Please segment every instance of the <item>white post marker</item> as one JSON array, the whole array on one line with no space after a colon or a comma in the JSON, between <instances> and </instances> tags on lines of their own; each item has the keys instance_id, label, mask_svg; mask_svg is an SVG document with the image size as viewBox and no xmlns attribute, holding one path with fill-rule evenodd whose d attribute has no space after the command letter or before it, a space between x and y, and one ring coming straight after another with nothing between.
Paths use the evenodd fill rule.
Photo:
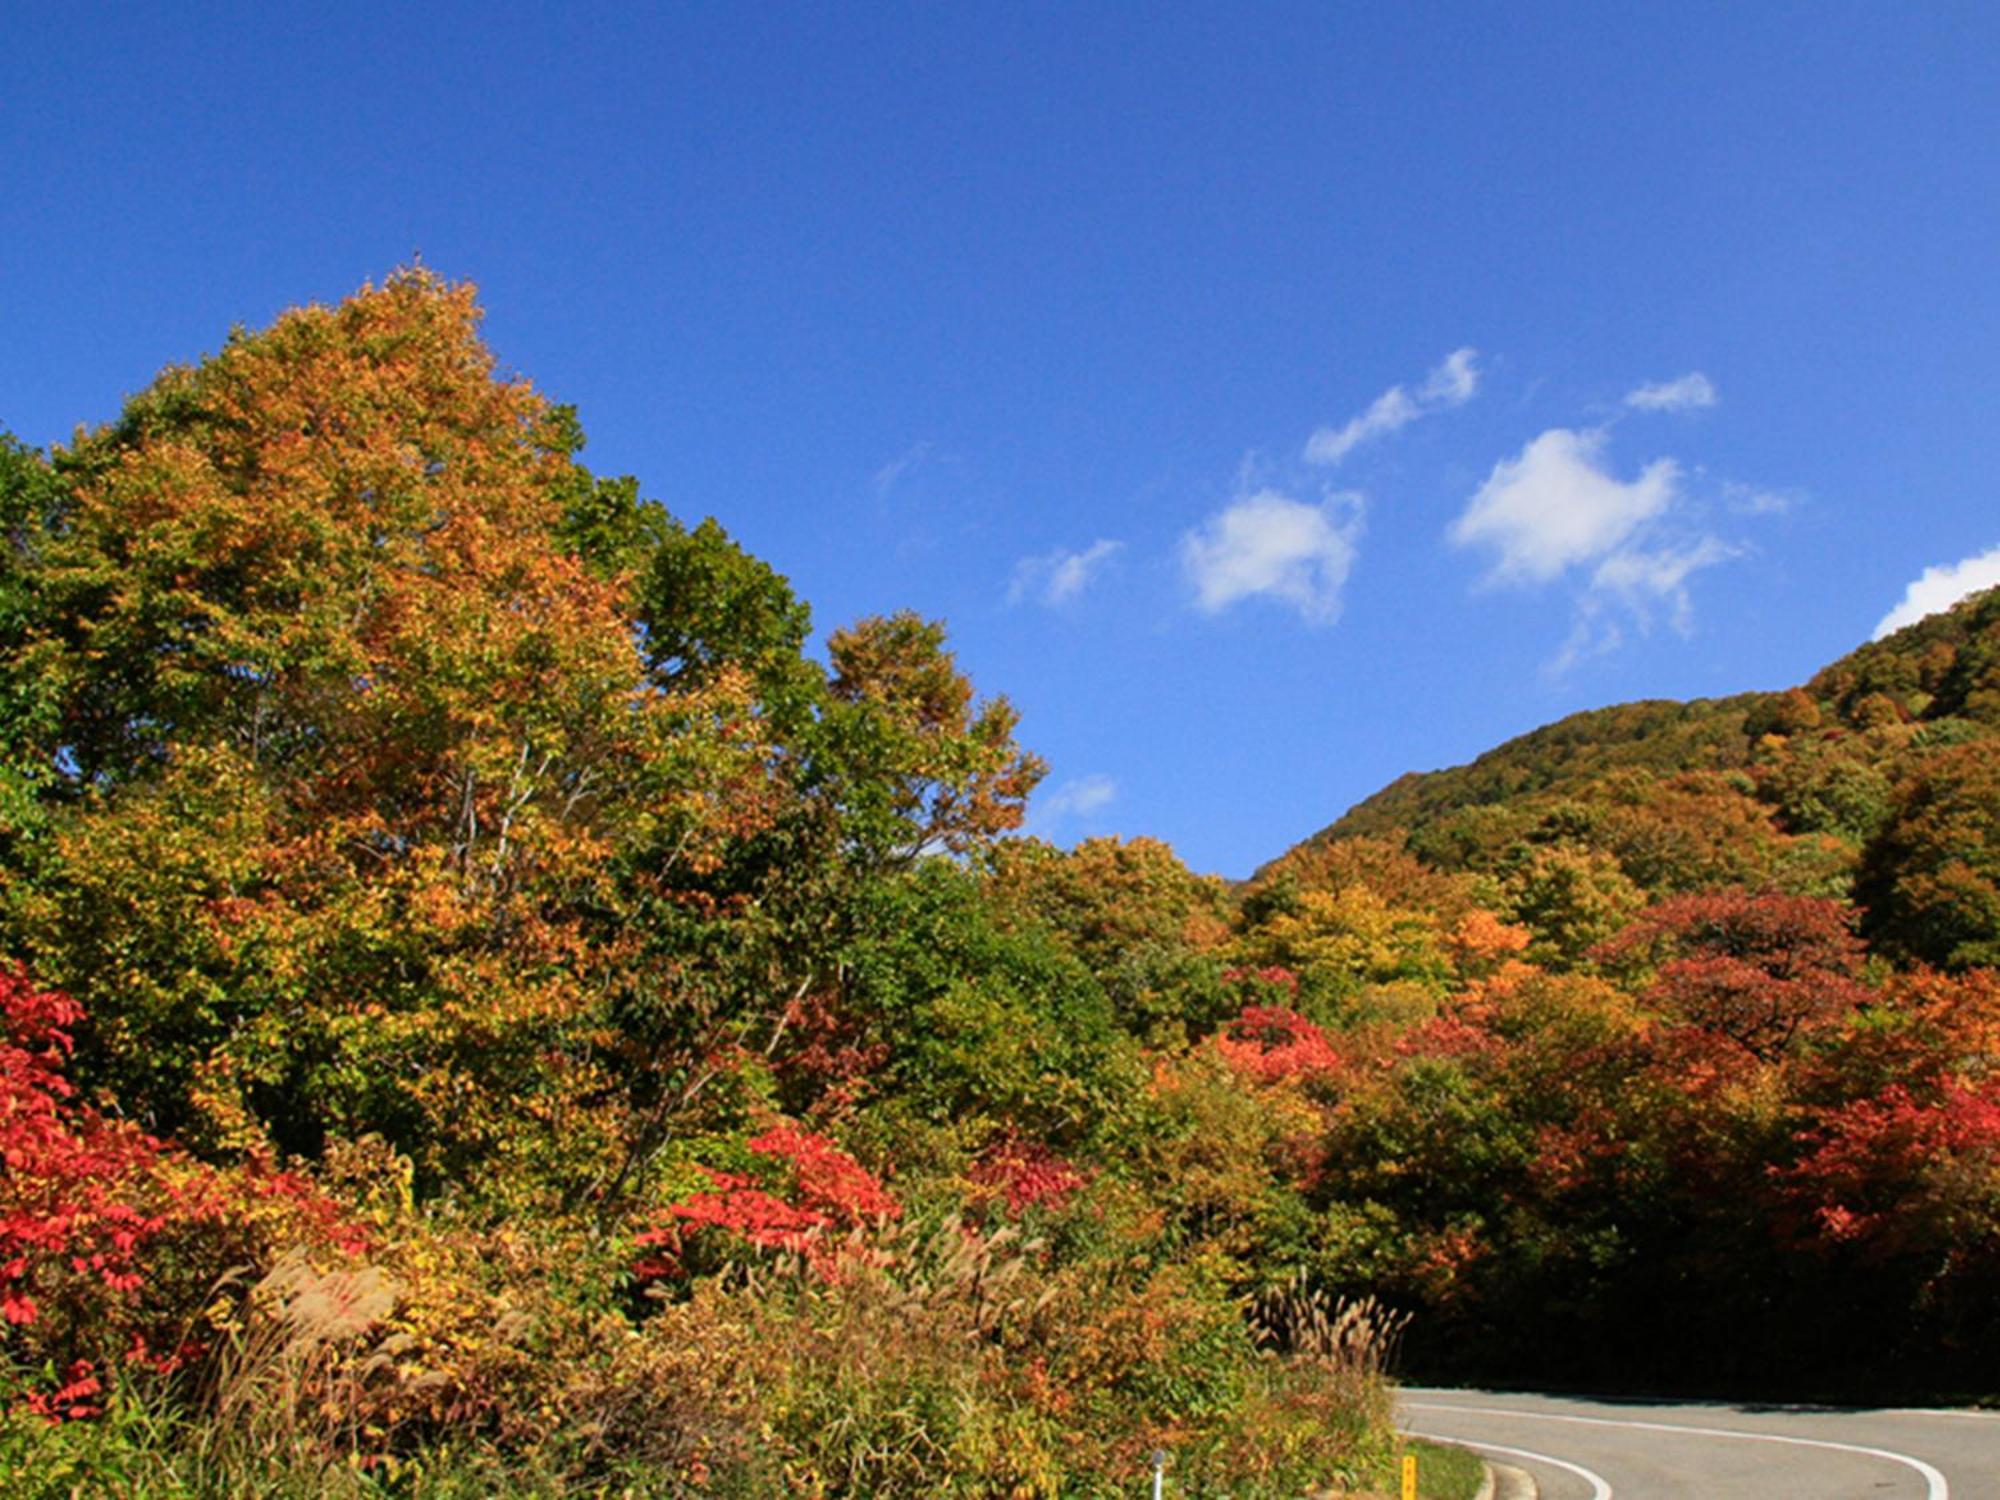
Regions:
<instances>
[{"instance_id":1,"label":"white post marker","mask_svg":"<svg viewBox=\"0 0 2000 1500\"><path fill-rule=\"evenodd\" d=\"M1168 1455L1165 1449L1155 1449L1152 1455L1153 1475L1152 1496L1154 1500L1163 1500L1164 1486L1164 1472Z\"/></svg>"}]
</instances>

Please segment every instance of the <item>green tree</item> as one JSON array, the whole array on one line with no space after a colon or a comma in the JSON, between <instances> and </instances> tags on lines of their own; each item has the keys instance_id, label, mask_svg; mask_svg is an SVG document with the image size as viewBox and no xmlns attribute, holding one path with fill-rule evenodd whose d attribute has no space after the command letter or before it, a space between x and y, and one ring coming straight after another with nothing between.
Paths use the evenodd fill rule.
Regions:
<instances>
[{"instance_id":1,"label":"green tree","mask_svg":"<svg viewBox=\"0 0 2000 1500\"><path fill-rule=\"evenodd\" d=\"M1887 825L1866 850L1855 894L1868 913L1864 930L1872 942L1898 956L1952 968L2000 964L2000 743L1984 740L1945 750L1927 759L1897 791L1894 811Z\"/></svg>"},{"instance_id":2,"label":"green tree","mask_svg":"<svg viewBox=\"0 0 2000 1500\"><path fill-rule=\"evenodd\" d=\"M964 854L992 837L1020 826L1028 797L1045 773L1044 763L1014 742L1018 715L1004 697L975 702L971 683L956 667L941 624L907 613L870 618L834 632L827 645L833 668L817 766L836 780L836 799L848 814L847 835L865 862L905 865L932 848Z\"/></svg>"},{"instance_id":3,"label":"green tree","mask_svg":"<svg viewBox=\"0 0 2000 1500\"><path fill-rule=\"evenodd\" d=\"M1592 947L1610 936L1645 904L1643 893L1624 873L1617 860L1607 854L1557 844L1520 849L1508 862L1502 879L1511 919L1528 928L1536 939L1528 957L1560 968L1578 964Z\"/></svg>"}]
</instances>

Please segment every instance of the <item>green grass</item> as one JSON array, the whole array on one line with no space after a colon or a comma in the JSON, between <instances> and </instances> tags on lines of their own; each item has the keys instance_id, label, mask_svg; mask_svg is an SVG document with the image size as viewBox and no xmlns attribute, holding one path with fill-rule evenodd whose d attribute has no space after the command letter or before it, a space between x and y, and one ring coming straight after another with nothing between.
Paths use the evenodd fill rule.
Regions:
<instances>
[{"instance_id":1,"label":"green grass","mask_svg":"<svg viewBox=\"0 0 2000 1500\"><path fill-rule=\"evenodd\" d=\"M1399 1447L1397 1459L1398 1476L1403 1453L1414 1454L1418 1461L1418 1492L1421 1500L1472 1500L1483 1478L1483 1467L1480 1459L1467 1449L1415 1439L1407 1440ZM1392 1486L1388 1493L1399 1496L1399 1488Z\"/></svg>"}]
</instances>

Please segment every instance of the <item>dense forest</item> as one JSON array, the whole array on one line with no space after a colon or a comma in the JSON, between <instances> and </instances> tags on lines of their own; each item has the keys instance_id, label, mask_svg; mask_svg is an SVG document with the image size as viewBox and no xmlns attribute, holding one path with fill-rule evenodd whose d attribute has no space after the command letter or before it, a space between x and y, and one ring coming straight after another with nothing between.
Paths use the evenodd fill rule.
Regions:
<instances>
[{"instance_id":1,"label":"dense forest","mask_svg":"<svg viewBox=\"0 0 2000 1500\"><path fill-rule=\"evenodd\" d=\"M1391 1450L1384 1362L1427 1376L1811 1395L1990 1392L2000 1302L2000 592L1863 648L1793 691L1581 714L1447 772L1402 779L1237 887L1189 872L1159 841L1096 839L1066 851L1016 834L1042 770L1005 699L976 693L935 621L891 614L813 635L806 604L712 519L697 523L586 467L577 415L494 366L470 289L413 271L230 340L51 452L0 445L0 1466L54 1493L1130 1494L1164 1446L1183 1493L1279 1494L1379 1484Z\"/></svg>"}]
</instances>

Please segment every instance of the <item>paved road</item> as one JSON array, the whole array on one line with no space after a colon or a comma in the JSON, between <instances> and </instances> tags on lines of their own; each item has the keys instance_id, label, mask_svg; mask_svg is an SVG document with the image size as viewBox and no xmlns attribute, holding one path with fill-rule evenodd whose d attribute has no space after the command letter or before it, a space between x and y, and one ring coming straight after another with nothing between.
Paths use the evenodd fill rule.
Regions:
<instances>
[{"instance_id":1,"label":"paved road","mask_svg":"<svg viewBox=\"0 0 2000 1500\"><path fill-rule=\"evenodd\" d=\"M1399 1423L1411 1433L1458 1441L1533 1474L1547 1500L1880 1500L2000 1500L2000 1414L1945 1410L1863 1409L1579 1399L1404 1387L1399 1396Z\"/></svg>"}]
</instances>

